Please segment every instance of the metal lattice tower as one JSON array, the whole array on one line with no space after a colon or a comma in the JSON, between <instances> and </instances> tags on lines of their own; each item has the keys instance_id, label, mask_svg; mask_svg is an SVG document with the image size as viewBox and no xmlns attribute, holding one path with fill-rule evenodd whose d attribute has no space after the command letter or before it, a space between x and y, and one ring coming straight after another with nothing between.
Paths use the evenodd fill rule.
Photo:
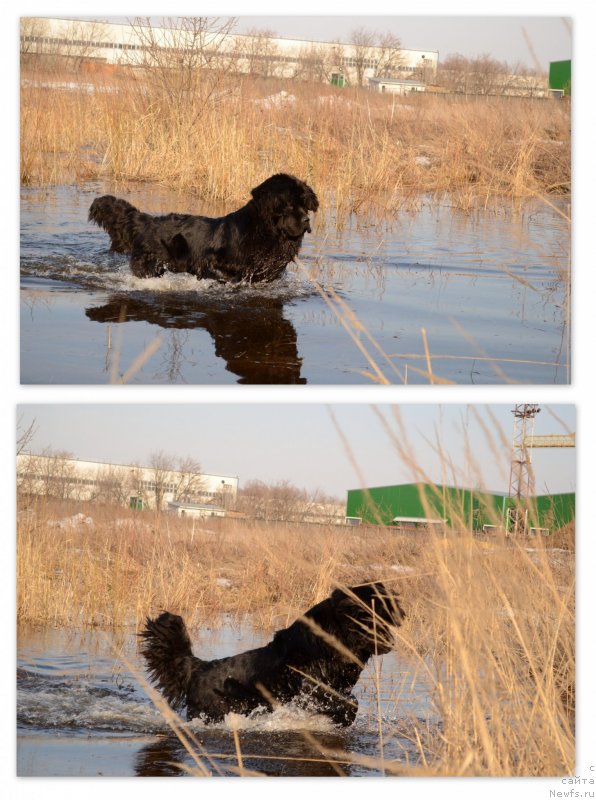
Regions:
<instances>
[{"instance_id":1,"label":"metal lattice tower","mask_svg":"<svg viewBox=\"0 0 596 800\"><path fill-rule=\"evenodd\" d=\"M523 534L526 529L527 499L533 491L533 475L531 465L531 460L528 453L528 443L530 439L528 428L533 425L534 420L540 409L538 405L532 404L516 405L513 412L514 416L514 424L509 491L509 523L508 528L513 535Z\"/></svg>"}]
</instances>

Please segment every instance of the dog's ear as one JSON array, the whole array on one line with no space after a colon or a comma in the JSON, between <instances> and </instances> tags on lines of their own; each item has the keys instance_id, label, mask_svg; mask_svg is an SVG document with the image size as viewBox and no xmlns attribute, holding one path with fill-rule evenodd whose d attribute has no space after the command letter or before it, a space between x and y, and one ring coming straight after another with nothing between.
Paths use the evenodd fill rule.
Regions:
<instances>
[{"instance_id":1,"label":"dog's ear","mask_svg":"<svg viewBox=\"0 0 596 800\"><path fill-rule=\"evenodd\" d=\"M400 625L405 615L396 597L388 593L382 583L374 583L350 588L345 591L341 589L336 589L331 596L338 614L353 622L352 633L359 637L360 643L365 643L374 653L373 644L376 637L375 651L379 653L387 653L391 648L391 627Z\"/></svg>"},{"instance_id":2,"label":"dog's ear","mask_svg":"<svg viewBox=\"0 0 596 800\"><path fill-rule=\"evenodd\" d=\"M273 222L282 215L288 204L288 199L287 186L280 180L280 176L273 176L251 190L251 194L263 219L268 222Z\"/></svg>"},{"instance_id":3,"label":"dog's ear","mask_svg":"<svg viewBox=\"0 0 596 800\"><path fill-rule=\"evenodd\" d=\"M251 190L251 194L262 214L270 219L277 215L281 214L288 205L299 205L310 211L317 212L319 205L318 198L312 189L304 182L290 175L280 173L270 177L258 186Z\"/></svg>"},{"instance_id":4,"label":"dog's ear","mask_svg":"<svg viewBox=\"0 0 596 800\"><path fill-rule=\"evenodd\" d=\"M285 199L275 192L273 192L263 183L252 190L251 194L259 210L259 214L264 221L268 223L275 223L276 219L280 217L286 204Z\"/></svg>"},{"instance_id":5,"label":"dog's ear","mask_svg":"<svg viewBox=\"0 0 596 800\"><path fill-rule=\"evenodd\" d=\"M302 204L307 210L315 212L319 209L319 202L317 197L313 190L306 184L302 183Z\"/></svg>"}]
</instances>

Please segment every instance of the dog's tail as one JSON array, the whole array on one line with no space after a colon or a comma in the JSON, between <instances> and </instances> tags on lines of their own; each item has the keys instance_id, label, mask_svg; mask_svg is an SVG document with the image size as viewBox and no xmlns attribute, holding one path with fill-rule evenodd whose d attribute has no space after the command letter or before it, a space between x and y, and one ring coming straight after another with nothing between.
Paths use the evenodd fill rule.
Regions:
<instances>
[{"instance_id":1,"label":"dog's tail","mask_svg":"<svg viewBox=\"0 0 596 800\"><path fill-rule=\"evenodd\" d=\"M127 201L110 195L105 195L94 199L90 207L88 219L104 229L109 235L111 239L111 249L116 252L130 254L132 249L132 239L135 219L142 213Z\"/></svg>"},{"instance_id":2,"label":"dog's tail","mask_svg":"<svg viewBox=\"0 0 596 800\"><path fill-rule=\"evenodd\" d=\"M165 612L154 620L147 618L145 629L140 634L143 640L141 652L147 664L150 679L173 708L180 708L186 705L188 689L191 677L193 663L199 661L192 653L190 639L182 617Z\"/></svg>"}]
</instances>

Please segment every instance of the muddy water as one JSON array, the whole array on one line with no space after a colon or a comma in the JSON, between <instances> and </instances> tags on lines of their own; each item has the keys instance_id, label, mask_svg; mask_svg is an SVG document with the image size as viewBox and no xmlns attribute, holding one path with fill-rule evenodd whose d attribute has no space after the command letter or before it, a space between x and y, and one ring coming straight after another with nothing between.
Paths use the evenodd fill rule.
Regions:
<instances>
[{"instance_id":1,"label":"muddy water","mask_svg":"<svg viewBox=\"0 0 596 800\"><path fill-rule=\"evenodd\" d=\"M305 237L301 267L291 264L282 280L264 287L226 286L185 275L166 274L163 278L143 280L131 276L126 257L108 253L108 235L87 222L88 207L96 194L113 190L148 211L160 213L172 210L217 213L223 209L197 208L197 201L147 189L94 186L22 191L21 209L21 382L25 384L101 384L125 380L140 384L225 384L229 383L346 384L370 383L371 366L309 276L341 302L367 331L358 335L391 383L428 383L425 337L434 377L457 383L496 384L510 382L557 384L569 382L567 281L569 229L559 213L542 203L527 204L522 210L482 210L466 216L447 206L421 202L416 211L401 212L388 221L352 218L339 230L331 212L321 209L312 234ZM151 352L140 364L138 356Z\"/></svg>"},{"instance_id":2,"label":"muddy water","mask_svg":"<svg viewBox=\"0 0 596 800\"><path fill-rule=\"evenodd\" d=\"M380 697L384 759L399 763L417 764L418 756L411 739L413 727L436 725L428 689L413 668L393 653L380 659L380 682L376 681L372 664L364 672L355 691L360 704L356 722L348 730L334 727L326 718L287 706L265 715L229 720L214 726L196 720L189 724L201 746L200 766L190 757L148 698L141 680L142 669L133 632L117 634L95 630L86 632L47 629L20 632L18 639L17 716L17 772L19 776L185 776L190 768L213 776L237 774L238 760L232 724L236 727L244 768L270 776L381 775L378 701ZM249 626L237 627L225 624L210 631L192 631L195 651L205 658L221 657L265 643L270 635L252 630ZM337 753L334 759L322 753Z\"/></svg>"}]
</instances>

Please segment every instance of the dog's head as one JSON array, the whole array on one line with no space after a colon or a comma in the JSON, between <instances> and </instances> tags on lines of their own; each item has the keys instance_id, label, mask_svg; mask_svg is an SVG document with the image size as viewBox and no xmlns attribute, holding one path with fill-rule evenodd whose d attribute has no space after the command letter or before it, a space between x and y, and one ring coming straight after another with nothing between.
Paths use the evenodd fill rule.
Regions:
<instances>
[{"instance_id":1,"label":"dog's head","mask_svg":"<svg viewBox=\"0 0 596 800\"><path fill-rule=\"evenodd\" d=\"M309 651L314 658L322 648L328 635L334 640L364 662L373 654L384 654L392 649L394 642L393 632L401 623L405 615L396 595L392 594L380 581L342 589L336 589L330 597L311 608L305 615L286 631L281 632L276 636L282 636L291 632L302 637L300 646L303 652ZM308 630L308 635L304 636L304 630Z\"/></svg>"},{"instance_id":2,"label":"dog's head","mask_svg":"<svg viewBox=\"0 0 596 800\"><path fill-rule=\"evenodd\" d=\"M381 654L389 652L393 645L393 629L401 624L406 615L400 604L396 595L391 593L382 582L373 582L343 589L335 589L331 597L336 618L342 620L342 627L346 630L345 644L355 652L363 654Z\"/></svg>"},{"instance_id":3,"label":"dog's head","mask_svg":"<svg viewBox=\"0 0 596 800\"><path fill-rule=\"evenodd\" d=\"M260 217L269 230L279 236L294 240L300 240L306 232L311 232L309 212L316 212L319 206L318 198L312 189L304 182L292 176L282 173L270 177L250 192L252 196Z\"/></svg>"}]
</instances>

